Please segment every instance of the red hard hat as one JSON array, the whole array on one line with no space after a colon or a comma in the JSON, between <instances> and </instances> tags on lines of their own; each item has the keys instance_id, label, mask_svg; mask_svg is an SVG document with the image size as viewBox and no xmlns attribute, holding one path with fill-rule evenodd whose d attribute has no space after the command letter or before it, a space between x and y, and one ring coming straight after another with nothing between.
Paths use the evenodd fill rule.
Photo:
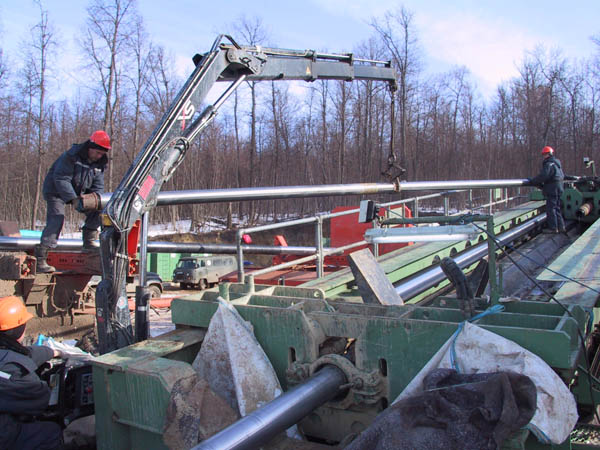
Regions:
<instances>
[{"instance_id":1,"label":"red hard hat","mask_svg":"<svg viewBox=\"0 0 600 450\"><path fill-rule=\"evenodd\" d=\"M105 131L101 130L96 130L98 131L93 132L91 136L90 137L90 141L102 147L107 150L107 151L111 149L110 140L109 136L108 135Z\"/></svg>"},{"instance_id":2,"label":"red hard hat","mask_svg":"<svg viewBox=\"0 0 600 450\"><path fill-rule=\"evenodd\" d=\"M553 148L549 146L545 146L542 150L542 155L548 154L553 154L554 152Z\"/></svg>"},{"instance_id":3,"label":"red hard hat","mask_svg":"<svg viewBox=\"0 0 600 450\"><path fill-rule=\"evenodd\" d=\"M13 296L0 298L0 331L4 331L16 328L24 324L34 316L28 312L26 307L20 298Z\"/></svg>"}]
</instances>

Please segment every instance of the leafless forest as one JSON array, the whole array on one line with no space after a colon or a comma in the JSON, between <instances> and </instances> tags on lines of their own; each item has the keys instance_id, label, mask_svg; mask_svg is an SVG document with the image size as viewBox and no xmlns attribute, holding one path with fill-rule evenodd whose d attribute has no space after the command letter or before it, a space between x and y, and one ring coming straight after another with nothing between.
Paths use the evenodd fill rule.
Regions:
<instances>
[{"instance_id":1,"label":"leafless forest","mask_svg":"<svg viewBox=\"0 0 600 450\"><path fill-rule=\"evenodd\" d=\"M392 61L398 73L399 89L395 94L395 112L391 114L391 95L386 85L372 82L314 82L304 95L297 95L290 83L247 83L228 102L227 108L202 134L164 190L232 188L236 187L322 184L382 181L391 141L391 117L395 118L393 149L406 170L406 180L521 178L534 175L540 168L539 150L545 145L554 146L568 173L583 174L583 157L598 158L600 130L600 34L595 37L598 51L582 62L564 58L558 49L533 48L520 63L519 76L498 87L494 98L483 100L465 67L434 75L424 70L418 30L411 12L401 8L371 20L372 36L367 42L339 44L347 47L354 44L355 57ZM52 70L62 55L52 20L42 3L21 56L10 61L0 53L0 220L17 220L21 227L43 224L46 206L41 196L41 181L52 162L75 142L83 142L94 129L105 129L113 139L110 167L106 174L106 191L114 189L185 80L175 75L173 57L154 43L133 0L92 0L87 7L87 19L77 43L88 85L72 98L52 101L49 92L66 80L58 79ZM265 216L315 213L355 199L338 198L230 204L232 212L253 223ZM285 42L271 42L262 19L242 17L222 29L243 44L287 47ZM152 213L151 222L191 218L200 223L208 216L226 216L228 204L158 208ZM67 220L75 224L81 216L70 210ZM199 51L206 50L212 42L198 42Z\"/></svg>"}]
</instances>

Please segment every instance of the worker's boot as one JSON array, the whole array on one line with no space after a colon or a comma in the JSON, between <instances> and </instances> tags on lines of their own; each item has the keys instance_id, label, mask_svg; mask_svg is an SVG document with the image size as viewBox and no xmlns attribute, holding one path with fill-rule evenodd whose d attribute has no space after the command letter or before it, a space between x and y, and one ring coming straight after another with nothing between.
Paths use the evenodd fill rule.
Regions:
<instances>
[{"instance_id":1,"label":"worker's boot","mask_svg":"<svg viewBox=\"0 0 600 450\"><path fill-rule=\"evenodd\" d=\"M36 273L45 273L54 272L56 268L47 264L47 260L48 248L41 245L37 245L34 250L34 254L37 262L36 267Z\"/></svg>"},{"instance_id":2,"label":"worker's boot","mask_svg":"<svg viewBox=\"0 0 600 450\"><path fill-rule=\"evenodd\" d=\"M99 236L99 232L96 230L92 230L83 228L82 232L83 242L83 249L89 251L98 251L100 246L98 240Z\"/></svg>"}]
</instances>

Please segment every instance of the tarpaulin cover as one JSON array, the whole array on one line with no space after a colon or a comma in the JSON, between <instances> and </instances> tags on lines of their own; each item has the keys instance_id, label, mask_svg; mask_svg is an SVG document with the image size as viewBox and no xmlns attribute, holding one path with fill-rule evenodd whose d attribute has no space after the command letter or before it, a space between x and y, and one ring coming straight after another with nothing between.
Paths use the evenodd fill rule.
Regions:
<instances>
[{"instance_id":1,"label":"tarpaulin cover","mask_svg":"<svg viewBox=\"0 0 600 450\"><path fill-rule=\"evenodd\" d=\"M459 374L451 369L434 369L423 381L424 391L395 403L378 416L372 425L354 440L346 449L355 450L382 450L403 449L412 450L455 449L484 450L500 448L506 439L528 423L535 412L536 390L532 381L526 376L508 372L472 374Z\"/></svg>"},{"instance_id":2,"label":"tarpaulin cover","mask_svg":"<svg viewBox=\"0 0 600 450\"><path fill-rule=\"evenodd\" d=\"M561 379L541 358L510 340L465 321L454 336L450 338L418 374L398 397L395 402L414 395L422 391L424 377L435 368L455 368L461 373L469 374L478 373L488 373L502 371L510 371L528 376L534 383L537 389L537 403L535 415L528 426L540 441L560 444L568 438L577 421L578 417L575 398Z\"/></svg>"}]
</instances>

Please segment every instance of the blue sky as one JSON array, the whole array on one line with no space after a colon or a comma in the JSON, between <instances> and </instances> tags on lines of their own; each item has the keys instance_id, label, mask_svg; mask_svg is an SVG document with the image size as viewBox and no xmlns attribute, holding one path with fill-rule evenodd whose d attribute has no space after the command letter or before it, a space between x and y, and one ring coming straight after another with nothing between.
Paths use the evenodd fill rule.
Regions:
<instances>
[{"instance_id":1,"label":"blue sky","mask_svg":"<svg viewBox=\"0 0 600 450\"><path fill-rule=\"evenodd\" d=\"M222 0L218 2L202 0L173 0L169 1L139 0L138 6L152 40L161 44L176 57L178 72L186 76L192 69L190 58L195 53L207 50L218 33L228 31L227 25L240 16L260 17L269 32L271 43L281 47L339 52L349 51L374 33L368 24L371 18L403 5L414 14L417 36L423 51L425 70L430 73L447 71L454 65L465 65L470 71L482 94L489 96L500 82L517 76L517 67L525 52L538 45L562 49L563 55L571 59L590 57L596 49L589 37L600 34L600 0L577 0L573 2L529 0L480 1L466 0L409 0L402 2L383 0L350 0L258 1ZM63 79L78 83L76 67L79 62L74 38L85 23L87 0L45 0L44 6L61 42L60 53ZM19 43L26 39L39 17L37 6L30 0L3 0L0 4L0 46L11 61L18 61Z\"/></svg>"}]
</instances>

